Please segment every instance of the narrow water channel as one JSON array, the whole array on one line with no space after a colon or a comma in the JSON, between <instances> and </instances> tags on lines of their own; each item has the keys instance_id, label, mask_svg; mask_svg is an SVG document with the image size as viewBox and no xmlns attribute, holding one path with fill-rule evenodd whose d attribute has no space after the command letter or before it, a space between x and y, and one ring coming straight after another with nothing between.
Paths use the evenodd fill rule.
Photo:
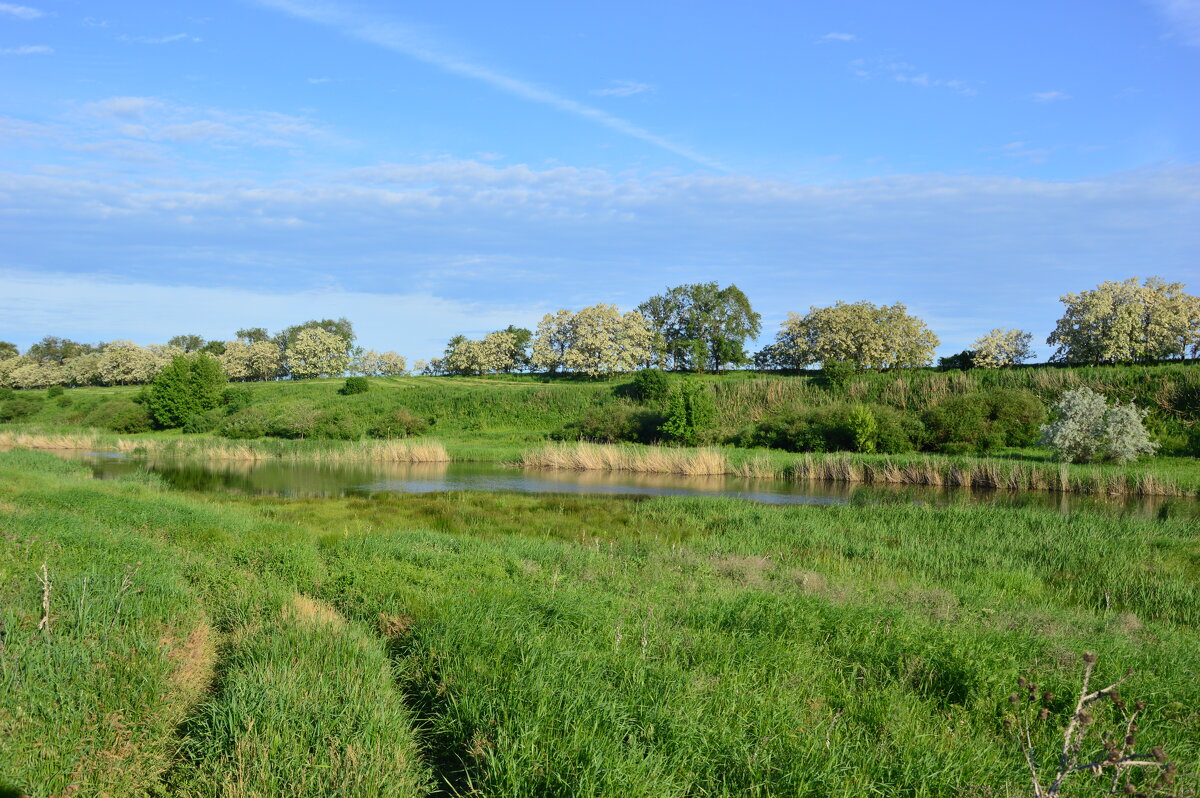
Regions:
<instances>
[{"instance_id":1,"label":"narrow water channel","mask_svg":"<svg viewBox=\"0 0 1200 798\"><path fill-rule=\"evenodd\" d=\"M90 466L98 479L112 479L144 470L158 475L171 487L182 490L282 497L337 497L370 495L380 493L420 493L450 491L505 491L535 493L569 493L599 495L720 496L774 504L916 503L941 505L964 502L1003 506L1044 507L1066 512L1088 509L1144 517L1200 517L1200 501L1166 497L1115 497L904 485L867 485L843 482L766 480L723 476L696 477L620 472L523 469L494 463L462 462L417 465L376 463L354 465L272 461L209 461L64 451L59 456L81 460Z\"/></svg>"}]
</instances>

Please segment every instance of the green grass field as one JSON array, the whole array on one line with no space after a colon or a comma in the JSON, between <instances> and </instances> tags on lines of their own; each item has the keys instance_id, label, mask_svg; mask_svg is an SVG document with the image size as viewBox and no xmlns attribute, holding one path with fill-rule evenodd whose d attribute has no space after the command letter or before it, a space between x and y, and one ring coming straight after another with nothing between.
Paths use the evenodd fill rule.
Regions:
<instances>
[{"instance_id":1,"label":"green grass field","mask_svg":"<svg viewBox=\"0 0 1200 798\"><path fill-rule=\"evenodd\" d=\"M1100 680L1134 669L1124 693L1147 702L1138 737L1163 746L1180 770L1176 794L1195 794L1200 761L1200 541L1190 523L989 507L770 507L722 499L619 499L470 493L331 500L232 499L166 491L152 476L103 483L47 454L0 452L0 794L61 795L482 795L487 796L1028 795L1023 754L1004 725L1019 675L1053 691L1050 718L1034 728L1034 743L1049 762L1074 703L1084 650L1098 653ZM1083 777L1066 794L1096 794L1097 784Z\"/></svg>"}]
</instances>

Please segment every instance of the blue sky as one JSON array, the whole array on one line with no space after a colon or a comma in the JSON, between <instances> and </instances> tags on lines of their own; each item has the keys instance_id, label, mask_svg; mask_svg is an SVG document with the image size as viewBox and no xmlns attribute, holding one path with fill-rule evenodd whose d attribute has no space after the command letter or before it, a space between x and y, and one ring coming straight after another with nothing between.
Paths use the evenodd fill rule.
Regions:
<instances>
[{"instance_id":1,"label":"blue sky","mask_svg":"<svg viewBox=\"0 0 1200 798\"><path fill-rule=\"evenodd\" d=\"M154 343L186 331L226 339L242 326L279 327L314 317L347 315L367 346L428 358L454 333L478 334L512 323L533 326L544 312L606 301L628 308L672 284L712 280L740 285L763 314L766 343L787 313L837 301L903 302L929 322L950 354L992 327L1028 328L1041 346L1060 312L1059 295L1115 279L1156 274L1200 290L1200 0L758 3L675 2L336 3L313 0L222 0L193 4L31 1L0 5L0 338L25 345L48 334Z\"/></svg>"}]
</instances>

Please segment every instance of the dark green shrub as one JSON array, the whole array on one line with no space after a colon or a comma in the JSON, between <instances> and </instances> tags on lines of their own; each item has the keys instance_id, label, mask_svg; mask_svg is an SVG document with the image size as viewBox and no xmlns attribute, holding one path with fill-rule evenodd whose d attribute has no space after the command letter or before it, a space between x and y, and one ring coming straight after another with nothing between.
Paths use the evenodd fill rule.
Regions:
<instances>
[{"instance_id":1,"label":"dark green shrub","mask_svg":"<svg viewBox=\"0 0 1200 798\"><path fill-rule=\"evenodd\" d=\"M664 420L659 427L659 433L667 440L677 444L691 446L707 441L711 437L715 407L711 396L704 384L693 380L686 380L676 385L668 396Z\"/></svg>"},{"instance_id":2,"label":"dark green shrub","mask_svg":"<svg viewBox=\"0 0 1200 798\"><path fill-rule=\"evenodd\" d=\"M44 404L44 398L31 396L16 396L0 403L0 423L4 423L16 421L33 416L41 410Z\"/></svg>"},{"instance_id":3,"label":"dark green shrub","mask_svg":"<svg viewBox=\"0 0 1200 798\"><path fill-rule=\"evenodd\" d=\"M260 407L247 407L229 416L219 427L218 434L223 437L233 439L252 439L266 436L272 427L272 418Z\"/></svg>"},{"instance_id":4,"label":"dark green shrub","mask_svg":"<svg viewBox=\"0 0 1200 798\"><path fill-rule=\"evenodd\" d=\"M147 406L156 424L163 428L181 427L191 416L218 407L221 403L223 390L227 382L226 375L219 361L209 355L198 353L178 356L155 377L148 387Z\"/></svg>"},{"instance_id":5,"label":"dark green shrub","mask_svg":"<svg viewBox=\"0 0 1200 798\"><path fill-rule=\"evenodd\" d=\"M272 418L266 433L267 436L289 439L302 439L323 437L318 433L324 411L309 402L297 402L276 409L276 413Z\"/></svg>"},{"instance_id":6,"label":"dark green shrub","mask_svg":"<svg viewBox=\"0 0 1200 798\"><path fill-rule=\"evenodd\" d=\"M911 413L883 405L834 405L825 407L793 410L774 415L759 422L749 437L750 445L809 452L846 451L873 451L889 454L904 453L916 449L925 434L920 420Z\"/></svg>"},{"instance_id":7,"label":"dark green shrub","mask_svg":"<svg viewBox=\"0 0 1200 798\"><path fill-rule=\"evenodd\" d=\"M1046 410L1037 397L1028 391L1017 389L994 389L949 398L927 410L923 417L929 434L928 443L931 448L947 453L987 452L1006 446L1028 446L1037 441L1040 426L1046 419Z\"/></svg>"},{"instance_id":8,"label":"dark green shrub","mask_svg":"<svg viewBox=\"0 0 1200 798\"><path fill-rule=\"evenodd\" d=\"M591 407L578 419L566 425L551 436L558 440L579 440L601 443L632 442L649 443L653 441L664 420L662 413L640 408L627 401L619 400Z\"/></svg>"},{"instance_id":9,"label":"dark green shrub","mask_svg":"<svg viewBox=\"0 0 1200 798\"><path fill-rule=\"evenodd\" d=\"M250 406L252 402L252 392L248 387L240 386L229 386L222 392L221 403L224 407L226 413L233 414Z\"/></svg>"},{"instance_id":10,"label":"dark green shrub","mask_svg":"<svg viewBox=\"0 0 1200 798\"><path fill-rule=\"evenodd\" d=\"M106 429L117 433L130 434L148 432L152 427L152 419L146 407L130 399L117 399L99 404L86 414L83 420L86 425Z\"/></svg>"},{"instance_id":11,"label":"dark green shrub","mask_svg":"<svg viewBox=\"0 0 1200 798\"><path fill-rule=\"evenodd\" d=\"M369 390L369 382L366 377L357 376L347 378L338 392L343 395L351 395L365 393Z\"/></svg>"},{"instance_id":12,"label":"dark green shrub","mask_svg":"<svg viewBox=\"0 0 1200 798\"><path fill-rule=\"evenodd\" d=\"M975 352L972 350L965 350L959 353L945 357L939 358L938 365L939 370L944 371L956 370L967 371L975 367Z\"/></svg>"},{"instance_id":13,"label":"dark green shrub","mask_svg":"<svg viewBox=\"0 0 1200 798\"><path fill-rule=\"evenodd\" d=\"M64 393L64 387L61 385L54 385L47 388L47 398L53 398L62 396Z\"/></svg>"},{"instance_id":14,"label":"dark green shrub","mask_svg":"<svg viewBox=\"0 0 1200 798\"><path fill-rule=\"evenodd\" d=\"M364 421L344 408L335 408L319 414L313 437L323 439L346 440L358 440L363 438L366 431Z\"/></svg>"},{"instance_id":15,"label":"dark green shrub","mask_svg":"<svg viewBox=\"0 0 1200 798\"><path fill-rule=\"evenodd\" d=\"M840 389L859 371L854 363L847 361L829 361L823 363L821 373L827 388Z\"/></svg>"},{"instance_id":16,"label":"dark green shrub","mask_svg":"<svg viewBox=\"0 0 1200 798\"><path fill-rule=\"evenodd\" d=\"M225 419L224 411L219 407L205 412L194 414L187 419L182 427L182 432L186 434L198 434L210 432L217 428Z\"/></svg>"},{"instance_id":17,"label":"dark green shrub","mask_svg":"<svg viewBox=\"0 0 1200 798\"><path fill-rule=\"evenodd\" d=\"M370 436L376 438L396 438L416 436L426 432L430 423L404 406L394 409L375 420L368 430Z\"/></svg>"},{"instance_id":18,"label":"dark green shrub","mask_svg":"<svg viewBox=\"0 0 1200 798\"><path fill-rule=\"evenodd\" d=\"M665 402L670 392L670 377L660 369L643 369L635 374L632 387L633 397L640 402L658 404Z\"/></svg>"},{"instance_id":19,"label":"dark green shrub","mask_svg":"<svg viewBox=\"0 0 1200 798\"><path fill-rule=\"evenodd\" d=\"M13 389L5 387L0 388L0 402L6 401L15 397L16 393Z\"/></svg>"}]
</instances>

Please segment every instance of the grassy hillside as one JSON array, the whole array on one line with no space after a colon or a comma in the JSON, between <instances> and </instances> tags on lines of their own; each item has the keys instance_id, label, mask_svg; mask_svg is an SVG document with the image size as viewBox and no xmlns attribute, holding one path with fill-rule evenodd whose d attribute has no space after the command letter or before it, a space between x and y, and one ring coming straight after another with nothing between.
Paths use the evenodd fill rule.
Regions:
<instances>
[{"instance_id":1,"label":"grassy hillside","mask_svg":"<svg viewBox=\"0 0 1200 798\"><path fill-rule=\"evenodd\" d=\"M1045 761L1053 761L1088 649L1099 654L1099 680L1134 669L1124 694L1147 702L1138 738L1165 747L1186 789L1194 789L1200 750L1200 593L1200 541L1188 523L974 507L767 507L726 500L628 500L465 494L302 501L215 498L165 492L150 478L103 484L45 454L0 452L0 788L35 794L370 794L585 795L1012 795L1029 789L1022 754L1005 724L1019 675L1055 694L1033 739ZM1096 714L1095 731L1113 727L1106 708Z\"/></svg>"}]
</instances>

